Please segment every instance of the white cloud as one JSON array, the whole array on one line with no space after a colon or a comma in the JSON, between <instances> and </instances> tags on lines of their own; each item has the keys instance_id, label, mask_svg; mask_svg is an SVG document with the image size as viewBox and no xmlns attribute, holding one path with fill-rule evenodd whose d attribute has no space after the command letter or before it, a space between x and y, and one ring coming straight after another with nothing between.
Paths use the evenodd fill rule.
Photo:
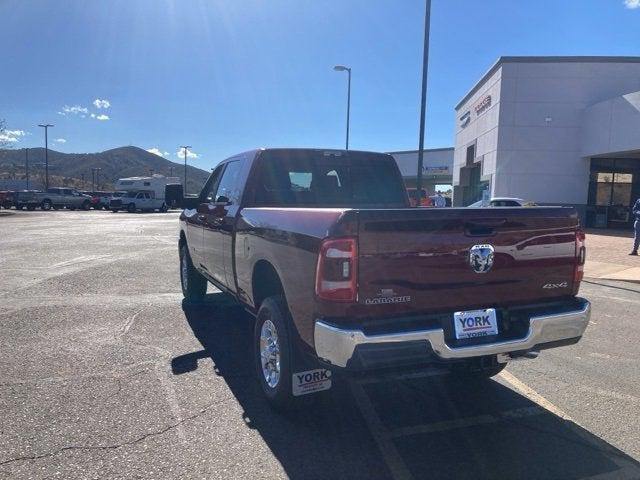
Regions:
<instances>
[{"instance_id":1,"label":"white cloud","mask_svg":"<svg viewBox=\"0 0 640 480\"><path fill-rule=\"evenodd\" d=\"M105 108L103 109L108 109L111 105L108 99L100 99L98 98L93 101L93 105L97 108L100 109Z\"/></svg>"},{"instance_id":2,"label":"white cloud","mask_svg":"<svg viewBox=\"0 0 640 480\"><path fill-rule=\"evenodd\" d=\"M85 116L88 112L88 109L79 105L71 106L65 105L62 109L62 111L57 113L62 115L73 114L75 115L80 114L85 114Z\"/></svg>"},{"instance_id":3,"label":"white cloud","mask_svg":"<svg viewBox=\"0 0 640 480\"><path fill-rule=\"evenodd\" d=\"M187 158L200 158L201 155L191 151L192 150L187 150ZM184 151L183 149L179 149L176 153L176 156L182 159L184 159Z\"/></svg>"},{"instance_id":4,"label":"white cloud","mask_svg":"<svg viewBox=\"0 0 640 480\"><path fill-rule=\"evenodd\" d=\"M67 142L67 140L63 138L58 138L53 141L60 144L63 144Z\"/></svg>"},{"instance_id":5,"label":"white cloud","mask_svg":"<svg viewBox=\"0 0 640 480\"><path fill-rule=\"evenodd\" d=\"M0 143L14 143L19 142L19 138L29 134L23 130L5 130L0 133Z\"/></svg>"},{"instance_id":6,"label":"white cloud","mask_svg":"<svg viewBox=\"0 0 640 480\"><path fill-rule=\"evenodd\" d=\"M97 120L101 121L105 121L110 119L110 117L109 116L104 114L96 115L92 114L91 116Z\"/></svg>"},{"instance_id":7,"label":"white cloud","mask_svg":"<svg viewBox=\"0 0 640 480\"><path fill-rule=\"evenodd\" d=\"M147 149L147 151L153 154L157 155L161 157L165 157L169 155L170 155L170 153L166 151L163 152L159 149L156 147L151 148Z\"/></svg>"},{"instance_id":8,"label":"white cloud","mask_svg":"<svg viewBox=\"0 0 640 480\"><path fill-rule=\"evenodd\" d=\"M624 5L629 9L636 9L640 8L640 0L624 0Z\"/></svg>"}]
</instances>

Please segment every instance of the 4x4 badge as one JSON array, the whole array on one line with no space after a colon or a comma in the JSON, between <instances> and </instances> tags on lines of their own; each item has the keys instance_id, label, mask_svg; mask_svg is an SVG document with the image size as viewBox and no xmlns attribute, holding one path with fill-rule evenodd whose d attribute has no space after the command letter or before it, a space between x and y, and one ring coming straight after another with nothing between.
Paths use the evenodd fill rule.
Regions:
<instances>
[{"instance_id":1,"label":"4x4 badge","mask_svg":"<svg viewBox=\"0 0 640 480\"><path fill-rule=\"evenodd\" d=\"M472 269L477 273L486 273L492 268L494 260L494 246L487 244L483 244L479 245L475 245L470 248L469 255L469 263Z\"/></svg>"}]
</instances>

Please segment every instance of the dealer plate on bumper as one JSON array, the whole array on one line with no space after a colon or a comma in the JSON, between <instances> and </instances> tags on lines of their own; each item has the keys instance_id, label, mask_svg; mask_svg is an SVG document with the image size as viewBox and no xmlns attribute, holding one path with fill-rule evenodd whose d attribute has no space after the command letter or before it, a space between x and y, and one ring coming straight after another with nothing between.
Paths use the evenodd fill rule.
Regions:
<instances>
[{"instance_id":1,"label":"dealer plate on bumper","mask_svg":"<svg viewBox=\"0 0 640 480\"><path fill-rule=\"evenodd\" d=\"M496 313L496 309L490 308L489 309L466 311L454 312L454 323L455 333L457 339L462 339L494 335L498 335L498 329Z\"/></svg>"}]
</instances>

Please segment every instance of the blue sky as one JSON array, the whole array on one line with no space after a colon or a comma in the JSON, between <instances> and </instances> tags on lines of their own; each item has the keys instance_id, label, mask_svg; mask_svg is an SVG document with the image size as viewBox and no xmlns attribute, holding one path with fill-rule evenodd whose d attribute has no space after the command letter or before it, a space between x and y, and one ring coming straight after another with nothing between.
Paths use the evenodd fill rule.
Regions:
<instances>
[{"instance_id":1,"label":"blue sky","mask_svg":"<svg viewBox=\"0 0 640 480\"><path fill-rule=\"evenodd\" d=\"M93 152L130 144L162 152L174 162L179 145L188 143L199 157L190 159L193 164L207 169L231 154L259 146L309 146L341 148L344 142L347 73L333 72L332 66L339 63L353 67L350 148L384 151L417 149L424 4L423 0L30 0L0 0L0 43L3 47L0 81L0 117L5 119L14 148L43 145L43 133L36 125L45 121L56 125L50 132L51 148L66 152ZM482 0L433 0L426 145L433 148L453 145L454 106L500 55L640 55L640 0Z\"/></svg>"}]
</instances>

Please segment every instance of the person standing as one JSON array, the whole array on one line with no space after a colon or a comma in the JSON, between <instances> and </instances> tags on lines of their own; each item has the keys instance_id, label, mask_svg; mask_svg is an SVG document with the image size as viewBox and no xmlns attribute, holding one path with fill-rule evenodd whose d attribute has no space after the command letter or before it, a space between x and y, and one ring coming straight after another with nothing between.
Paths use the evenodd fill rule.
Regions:
<instances>
[{"instance_id":1,"label":"person standing","mask_svg":"<svg viewBox=\"0 0 640 480\"><path fill-rule=\"evenodd\" d=\"M434 206L438 208L444 208L446 205L446 201L444 197L442 195L440 191L437 191L437 195L434 199Z\"/></svg>"},{"instance_id":2,"label":"person standing","mask_svg":"<svg viewBox=\"0 0 640 480\"><path fill-rule=\"evenodd\" d=\"M629 254L634 256L638 255L638 249L640 246L640 197L636 201L634 206L632 210L635 220L634 225L634 243L632 252Z\"/></svg>"}]
</instances>

